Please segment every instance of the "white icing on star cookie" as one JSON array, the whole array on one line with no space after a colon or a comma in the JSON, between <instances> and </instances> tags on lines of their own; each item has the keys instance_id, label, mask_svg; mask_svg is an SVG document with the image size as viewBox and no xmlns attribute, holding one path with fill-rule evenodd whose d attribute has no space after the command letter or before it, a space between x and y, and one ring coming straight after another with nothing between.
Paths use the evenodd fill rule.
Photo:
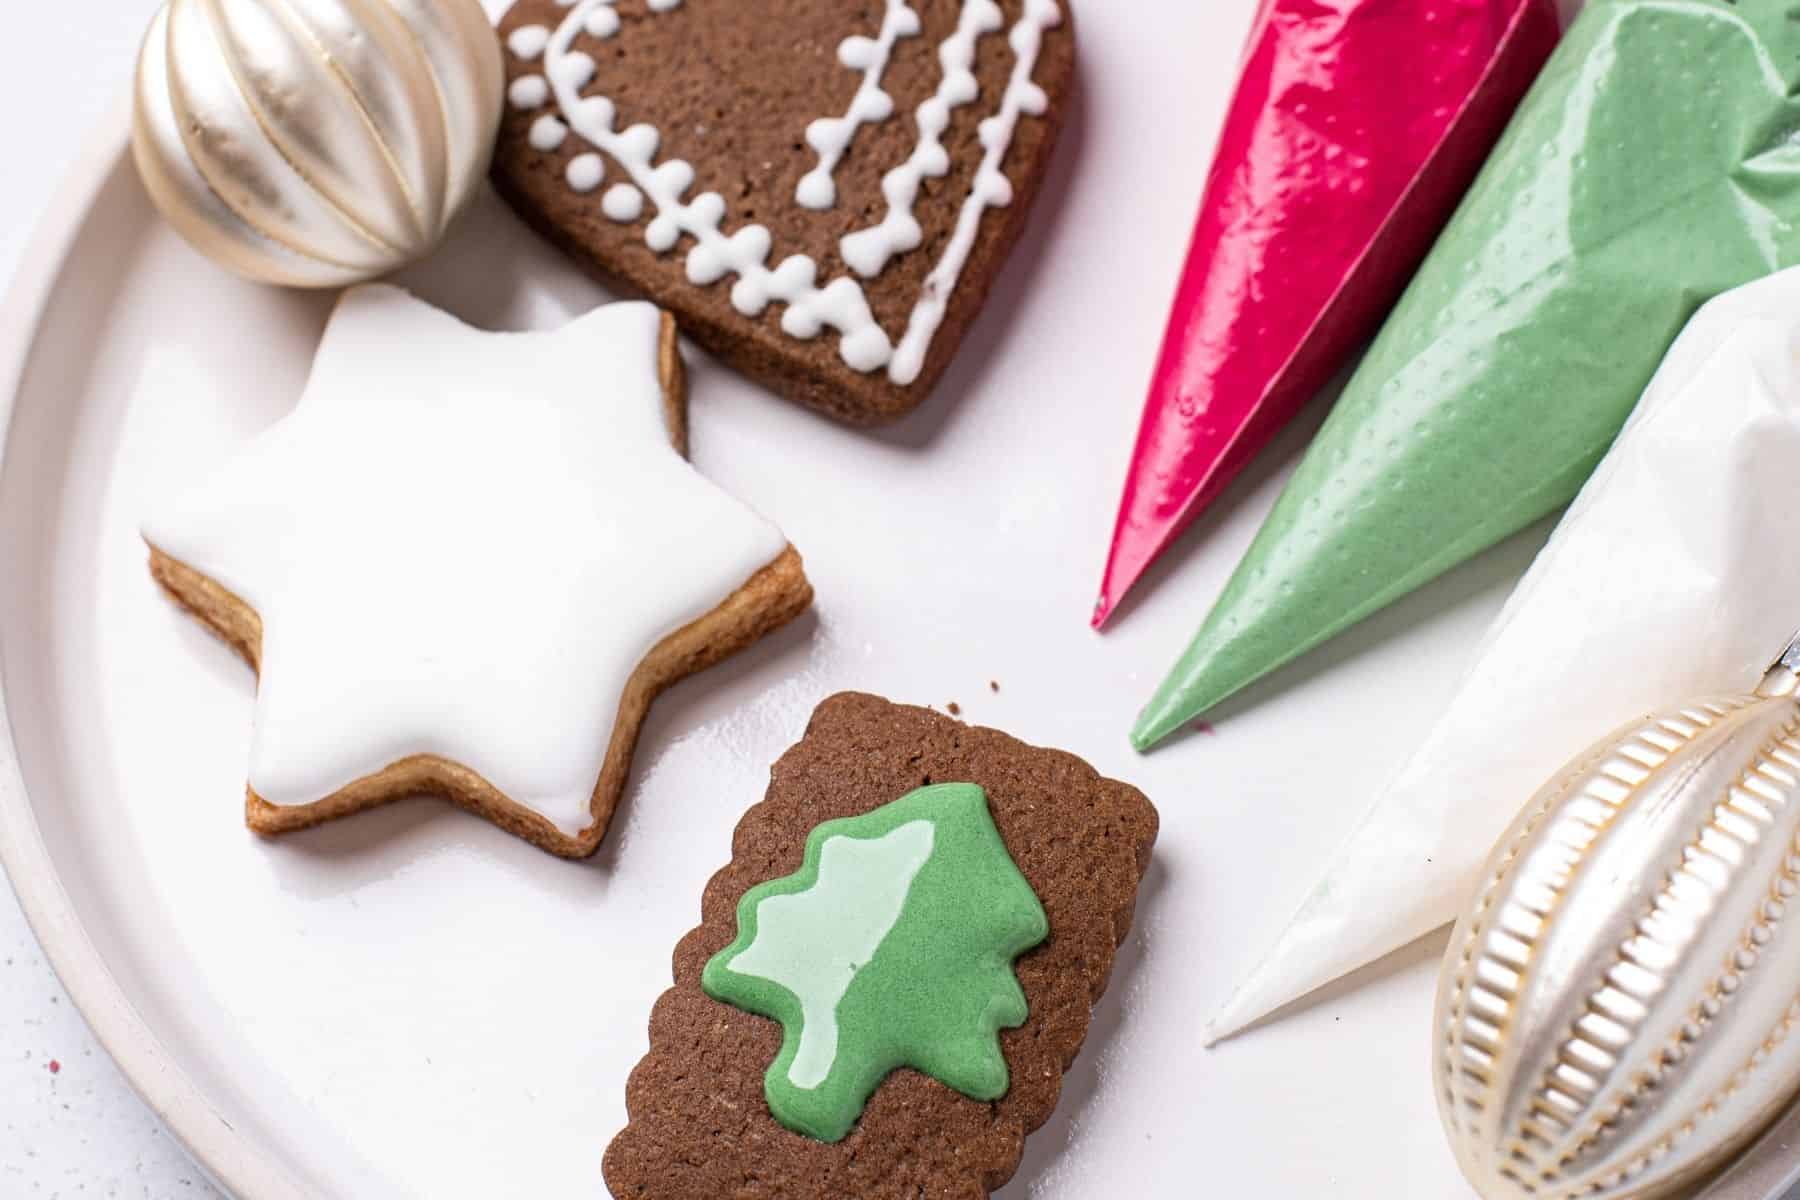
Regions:
<instances>
[{"instance_id":1,"label":"white icing on star cookie","mask_svg":"<svg viewBox=\"0 0 1800 1200\"><path fill-rule=\"evenodd\" d=\"M1015 63L997 113L981 121L980 140L985 152L950 239L926 279L897 346L876 321L861 283L846 275L819 285L817 263L807 255L790 255L771 270L772 234L756 223L725 234L726 202L717 191L683 199L697 177L693 165L675 158L656 161L662 134L648 123L615 130L615 105L604 95L581 96L596 74L594 58L573 48L577 36L611 37L617 22L589 20L615 0L558 0L570 12L554 30L544 26L521 26L508 39L509 50L520 61L543 61L543 73L515 80L512 101L522 109L540 89L520 86L541 77L558 114L541 116L528 133L533 148L553 152L570 132L617 161L631 182L610 187L601 198L602 213L615 222L636 221L647 199L652 216L643 233L647 247L660 255L674 251L685 235L692 240L685 262L689 282L704 287L733 274L732 305L744 317L759 316L772 301L785 305L780 324L786 334L806 341L830 328L839 334L839 357L855 371L882 371L899 387L916 382L971 253L986 209L1009 206L1013 191L1003 166L1021 116L1040 116L1047 110L1047 95L1032 79L1046 31L1062 22L1057 0L1025 0L1023 12L1007 36ZM911 156L882 180L888 209L880 223L841 238L840 253L855 272L869 280L881 275L894 257L919 247L923 233L913 213L924 178L946 176L951 165L941 139L954 109L979 100L979 82L972 69L978 39L1004 28L1004 14L995 0L964 0L956 31L937 49L944 76L936 92L914 113L920 136ZM839 46L840 61L865 75L846 115L812 121L806 137L821 158L796 189L803 207L828 207L835 202L834 172L860 125L889 118L893 101L879 86L897 39L918 33L918 15L906 0L889 0L877 38L850 36ZM654 13L676 8L681 0L649 0Z\"/></svg>"},{"instance_id":2,"label":"white icing on star cookie","mask_svg":"<svg viewBox=\"0 0 1800 1200\"><path fill-rule=\"evenodd\" d=\"M670 444L657 356L662 315L648 303L609 304L553 333L498 334L478 331L392 287L366 286L346 293L328 325L300 405L144 528L150 545L226 588L260 614L263 630L249 786L273 806L306 806L412 755L433 755L462 765L572 838L594 825L590 809L627 679L662 638L712 611L786 549L781 533L693 469Z\"/></svg>"}]
</instances>

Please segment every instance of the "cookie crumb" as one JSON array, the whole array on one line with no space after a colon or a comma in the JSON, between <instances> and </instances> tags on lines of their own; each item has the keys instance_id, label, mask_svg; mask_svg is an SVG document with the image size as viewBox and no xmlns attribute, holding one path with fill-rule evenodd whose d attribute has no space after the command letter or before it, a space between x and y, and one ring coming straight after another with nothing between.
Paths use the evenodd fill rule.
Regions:
<instances>
[{"instance_id":1,"label":"cookie crumb","mask_svg":"<svg viewBox=\"0 0 1800 1200\"><path fill-rule=\"evenodd\" d=\"M59 1060L51 1059L47 1065L47 1069L52 1075L56 1075L60 1073L61 1067Z\"/></svg>"},{"instance_id":2,"label":"cookie crumb","mask_svg":"<svg viewBox=\"0 0 1800 1200\"><path fill-rule=\"evenodd\" d=\"M998 693L1000 690L1000 686L996 680L990 680L988 685L992 693Z\"/></svg>"},{"instance_id":3,"label":"cookie crumb","mask_svg":"<svg viewBox=\"0 0 1800 1200\"><path fill-rule=\"evenodd\" d=\"M959 703L952 701L947 704L947 711L951 716L956 717L961 715L961 709Z\"/></svg>"}]
</instances>

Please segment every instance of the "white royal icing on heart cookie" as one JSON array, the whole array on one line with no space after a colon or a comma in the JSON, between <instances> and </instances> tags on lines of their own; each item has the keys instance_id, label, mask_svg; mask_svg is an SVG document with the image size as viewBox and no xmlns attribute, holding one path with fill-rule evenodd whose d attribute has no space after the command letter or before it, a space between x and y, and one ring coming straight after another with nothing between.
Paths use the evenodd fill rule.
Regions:
<instances>
[{"instance_id":1,"label":"white royal icing on heart cookie","mask_svg":"<svg viewBox=\"0 0 1800 1200\"><path fill-rule=\"evenodd\" d=\"M392 287L368 286L346 292L328 326L299 406L143 528L149 544L220 584L260 613L264 630L249 779L253 791L275 806L307 805L413 754L456 761L572 837L592 825L590 806L627 678L663 637L713 610L786 548L779 531L701 476L670 444L658 365L661 313L647 303L608 304L552 333L482 333Z\"/></svg>"},{"instance_id":2,"label":"white royal icing on heart cookie","mask_svg":"<svg viewBox=\"0 0 1800 1200\"><path fill-rule=\"evenodd\" d=\"M934 94L920 105L915 115L920 138L907 160L884 175L881 189L889 207L884 219L877 225L845 236L840 241L840 253L853 270L868 279L881 274L892 256L919 246L923 232L912 213L924 178L946 176L951 164L941 139L955 109L972 103L979 98L979 82L973 71L978 38L1004 28L1004 15L994 0L971 0L962 7L957 28L937 52L943 76Z\"/></svg>"},{"instance_id":3,"label":"white royal icing on heart cookie","mask_svg":"<svg viewBox=\"0 0 1800 1200\"><path fill-rule=\"evenodd\" d=\"M543 74L515 79L509 94L515 107L528 111L552 102L556 109L533 122L527 140L542 153L556 151L570 132L617 161L639 194L636 199L616 185L602 196L601 211L615 222L638 220L646 198L654 215L645 230L645 243L658 255L674 251L684 234L693 241L685 260L687 279L698 287L735 275L730 300L740 315L758 317L773 300L785 305L780 327L790 336L807 341L830 327L839 333L839 356L854 370L867 373L885 368L889 381L904 387L918 379L952 295L971 256L985 210L1009 206L1013 189L1002 168L1022 115L1041 116L1049 99L1032 78L1045 32L1062 21L1057 0L1024 0L1024 11L1007 36L1015 64L996 113L982 120L978 136L985 151L951 237L925 280L897 345L877 323L861 284L847 275L818 286L818 264L807 255L790 255L771 270L772 235L757 223L725 235L726 200L716 191L682 199L697 177L694 166L677 158L655 161L662 135L649 123L614 129L615 105L606 95L581 95L598 71L593 57L573 47L579 34L610 38L618 28L612 0L558 0L571 11L554 30L533 24L512 31L507 48L519 61L543 61ZM995 0L964 0L956 30L937 50L943 74L938 90L917 109L918 143L907 160L884 175L883 192L889 207L881 222L843 237L839 252L865 280L878 277L895 256L919 247L923 235L913 212L924 178L946 176L950 163L941 139L954 109L979 100L979 82L972 69L978 39L1004 27L1004 15ZM839 60L865 74L846 115L814 120L805 134L821 160L798 184L797 204L813 209L835 204L834 173L860 125L889 119L893 102L880 85L897 39L918 34L918 15L905 0L889 0L876 37L852 36L839 45ZM569 179L576 191L592 191L599 179L587 170ZM649 0L653 12L676 8L681 0ZM597 23L591 19L604 9L616 19Z\"/></svg>"},{"instance_id":4,"label":"white royal icing on heart cookie","mask_svg":"<svg viewBox=\"0 0 1800 1200\"><path fill-rule=\"evenodd\" d=\"M846 67L864 72L862 80L844 116L815 119L806 130L806 142L821 156L818 165L798 182L795 201L809 209L828 210L836 204L835 168L847 152L859 125L882 123L893 114L893 98L879 86L898 38L917 36L922 24L907 0L889 0L882 27L874 40L857 34L846 38L838 47L838 58Z\"/></svg>"}]
</instances>

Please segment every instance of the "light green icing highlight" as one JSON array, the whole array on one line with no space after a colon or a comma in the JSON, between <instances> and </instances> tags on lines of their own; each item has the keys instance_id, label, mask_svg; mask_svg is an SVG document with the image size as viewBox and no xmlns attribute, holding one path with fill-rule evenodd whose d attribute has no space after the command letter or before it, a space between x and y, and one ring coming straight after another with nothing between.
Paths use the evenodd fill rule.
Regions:
<instances>
[{"instance_id":1,"label":"light green icing highlight","mask_svg":"<svg viewBox=\"0 0 1800 1200\"><path fill-rule=\"evenodd\" d=\"M1710 296L1800 260L1800 20L1792 0L1593 0L1576 20L1379 336L1207 620L1137 722L1132 741L1144 749L1229 695L1570 500L1602 456L1688 316Z\"/></svg>"},{"instance_id":2,"label":"light green icing highlight","mask_svg":"<svg viewBox=\"0 0 1800 1200\"><path fill-rule=\"evenodd\" d=\"M787 1128L822 1141L837 1142L851 1131L872 1093L893 1069L911 1067L978 1101L998 1100L1010 1085L997 1031L1022 1025L1029 1013L1012 961L1048 937L1048 921L1040 902L1008 853L990 814L984 791L972 783L929 785L861 816L826 822L810 831L800 871L750 889L738 904L738 938L707 962L701 984L708 996L783 1024L783 1046L765 1075L765 1094L772 1113Z\"/></svg>"}]
</instances>

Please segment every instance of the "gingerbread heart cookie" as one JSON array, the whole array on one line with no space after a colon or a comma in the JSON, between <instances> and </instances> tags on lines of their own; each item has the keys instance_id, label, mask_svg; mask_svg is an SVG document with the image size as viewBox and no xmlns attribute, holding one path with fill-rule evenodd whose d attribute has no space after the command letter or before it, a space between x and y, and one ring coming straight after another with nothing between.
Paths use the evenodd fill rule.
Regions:
<instances>
[{"instance_id":1,"label":"gingerbread heart cookie","mask_svg":"<svg viewBox=\"0 0 1800 1200\"><path fill-rule=\"evenodd\" d=\"M1021 230L1045 172L1073 74L1074 46L1067 0L762 0L752 6L715 0L519 0L502 20L510 89L493 172L498 188L533 225L597 274L637 290L674 314L685 332L720 358L786 396L857 424L893 419L919 405L941 375Z\"/></svg>"}]
</instances>

